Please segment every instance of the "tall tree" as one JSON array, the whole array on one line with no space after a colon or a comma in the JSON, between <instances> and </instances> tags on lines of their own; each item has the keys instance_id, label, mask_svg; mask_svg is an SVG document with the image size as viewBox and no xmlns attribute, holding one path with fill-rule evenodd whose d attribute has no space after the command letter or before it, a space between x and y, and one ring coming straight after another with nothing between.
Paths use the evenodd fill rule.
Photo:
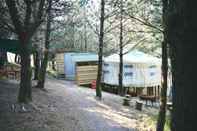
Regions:
<instances>
[{"instance_id":1,"label":"tall tree","mask_svg":"<svg viewBox=\"0 0 197 131\"><path fill-rule=\"evenodd\" d=\"M41 66L39 74L38 83L37 87L42 88L44 88L45 78L47 66L48 62L49 50L50 39L51 29L52 16L51 15L52 4L52 0L49 0L48 10L47 15L47 22L46 26L45 41L45 45L44 58L41 64Z\"/></svg>"},{"instance_id":2,"label":"tall tree","mask_svg":"<svg viewBox=\"0 0 197 131\"><path fill-rule=\"evenodd\" d=\"M32 37L36 31L36 30L42 22L43 18L45 2L45 0L35 1L31 1L25 0L18 2L14 0L5 0L6 4L8 8L9 14L12 21L13 27L14 32L16 33L20 42L21 49L20 53L21 59L21 75L20 88L18 97L18 101L21 102L27 102L32 100L31 81L31 71L30 62L31 46L31 42L30 42Z\"/></svg>"},{"instance_id":3,"label":"tall tree","mask_svg":"<svg viewBox=\"0 0 197 131\"><path fill-rule=\"evenodd\" d=\"M88 0L80 0L80 6L83 7L83 16L86 21L87 17L86 19L87 15L86 12L87 14L86 5L88 4ZM84 24L84 47L86 53L87 51L87 23L86 22L82 23Z\"/></svg>"},{"instance_id":4,"label":"tall tree","mask_svg":"<svg viewBox=\"0 0 197 131\"><path fill-rule=\"evenodd\" d=\"M123 92L123 0L120 0L120 29L119 44L119 56L120 60L119 67L119 89L118 87L119 91L118 89L120 95L121 95L125 94Z\"/></svg>"},{"instance_id":5,"label":"tall tree","mask_svg":"<svg viewBox=\"0 0 197 131\"><path fill-rule=\"evenodd\" d=\"M45 30L42 31L41 28L39 33L41 33L43 38L44 51L40 51L42 54L43 52L43 57L41 57L41 62L38 75L38 80L37 87L40 88L44 88L46 72L48 63L50 56L52 56L52 52L50 52L51 48L50 49L51 44L49 44L54 42L53 37L55 40L55 36L52 35L52 32L54 32L58 30L61 26L64 26L63 22L61 20L59 21L55 19L58 17L60 17L65 16L68 11L69 7L70 7L70 3L68 1L54 0L48 0L48 5L46 15L47 15L46 20L42 27L46 26Z\"/></svg>"},{"instance_id":6,"label":"tall tree","mask_svg":"<svg viewBox=\"0 0 197 131\"><path fill-rule=\"evenodd\" d=\"M98 69L97 77L96 86L96 96L101 99L102 97L102 93L101 82L102 74L103 58L103 45L104 41L103 43L104 35L104 23L105 17L104 19L105 15L105 0L101 0L101 5L100 9L101 7L100 22L100 26L99 41L99 49L98 56L99 54Z\"/></svg>"},{"instance_id":7,"label":"tall tree","mask_svg":"<svg viewBox=\"0 0 197 131\"><path fill-rule=\"evenodd\" d=\"M163 30L164 28L163 35L164 39L162 43L162 79L163 77L161 92L161 102L160 109L157 122L157 131L163 131L164 129L166 118L166 108L167 96L168 80L168 46L167 33L167 29L168 31L166 24L167 26L166 20L167 20L166 16L167 18L167 12L168 4L167 0L162 0L163 6Z\"/></svg>"},{"instance_id":8,"label":"tall tree","mask_svg":"<svg viewBox=\"0 0 197 131\"><path fill-rule=\"evenodd\" d=\"M196 4L196 0L169 0L167 26L168 29L167 34L169 40L170 50L170 54L172 66L173 88L173 95L172 99L173 103L172 118L172 131L192 131L196 130L197 103L196 102L197 95L196 94L196 81L197 65L196 61L197 51L196 51L197 21L196 13L197 11Z\"/></svg>"}]
</instances>

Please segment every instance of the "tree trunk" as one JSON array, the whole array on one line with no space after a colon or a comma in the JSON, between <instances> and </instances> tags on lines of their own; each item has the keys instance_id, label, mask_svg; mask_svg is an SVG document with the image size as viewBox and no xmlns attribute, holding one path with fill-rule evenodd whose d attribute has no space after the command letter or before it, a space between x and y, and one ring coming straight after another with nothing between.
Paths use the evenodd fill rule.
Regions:
<instances>
[{"instance_id":1,"label":"tree trunk","mask_svg":"<svg viewBox=\"0 0 197 131\"><path fill-rule=\"evenodd\" d=\"M30 50L28 48L28 43L24 42L25 43L21 43L22 50L20 55L21 57L21 77L19 93L18 97L18 101L22 103L26 103L32 100L31 82L31 66L30 61L31 63L30 54Z\"/></svg>"},{"instance_id":2,"label":"tree trunk","mask_svg":"<svg viewBox=\"0 0 197 131\"><path fill-rule=\"evenodd\" d=\"M44 88L45 78L46 72L48 61L48 53L49 55L48 51L45 51L44 54L44 59L43 59L39 73L38 85L36 86L39 88Z\"/></svg>"},{"instance_id":3,"label":"tree trunk","mask_svg":"<svg viewBox=\"0 0 197 131\"><path fill-rule=\"evenodd\" d=\"M123 86L123 1L121 0L120 13L120 39L119 43L120 41L119 46L120 51L119 54L120 59L119 68L119 91L118 89L119 95L123 96L124 95Z\"/></svg>"},{"instance_id":4,"label":"tree trunk","mask_svg":"<svg viewBox=\"0 0 197 131\"><path fill-rule=\"evenodd\" d=\"M53 58L52 63L52 69L55 71L56 70L55 65L55 60Z\"/></svg>"},{"instance_id":5,"label":"tree trunk","mask_svg":"<svg viewBox=\"0 0 197 131\"><path fill-rule=\"evenodd\" d=\"M157 131L164 131L164 129L166 118L166 106L167 98L167 94L168 78L167 80L168 76L168 46L167 33L166 35L167 30L168 30L166 26L167 26L166 20L167 16L166 18L167 12L167 1L165 0L161 1L163 2L163 23L164 31L163 35L164 39L162 43L162 77L163 79L161 93L161 102L160 109L157 122Z\"/></svg>"},{"instance_id":6,"label":"tree trunk","mask_svg":"<svg viewBox=\"0 0 197 131\"><path fill-rule=\"evenodd\" d=\"M100 21L100 28L99 43L99 51L98 56L99 54L98 69L97 77L96 88L96 96L101 99L102 98L102 94L101 81L102 73L103 59L102 60L103 56L103 47L104 31L104 19L105 11L104 13L105 7L105 0L101 0L101 12L100 16L101 14Z\"/></svg>"},{"instance_id":7,"label":"tree trunk","mask_svg":"<svg viewBox=\"0 0 197 131\"><path fill-rule=\"evenodd\" d=\"M5 51L0 51L0 69L4 67L2 66L6 65L4 64L7 63L7 52Z\"/></svg>"},{"instance_id":8,"label":"tree trunk","mask_svg":"<svg viewBox=\"0 0 197 131\"><path fill-rule=\"evenodd\" d=\"M162 43L162 73L163 79L161 93L161 102L160 109L157 122L157 131L162 131L164 130L165 122L166 114L166 110L167 94L167 84L168 86L167 82L168 66L168 62L167 47L167 42L165 39Z\"/></svg>"},{"instance_id":9,"label":"tree trunk","mask_svg":"<svg viewBox=\"0 0 197 131\"><path fill-rule=\"evenodd\" d=\"M55 54L53 52L52 57L52 70L56 71L54 70L56 70L55 65Z\"/></svg>"},{"instance_id":10,"label":"tree trunk","mask_svg":"<svg viewBox=\"0 0 197 131\"><path fill-rule=\"evenodd\" d=\"M34 80L38 80L39 73L40 65L39 53L40 52L36 51L33 56L34 58L34 68L35 66L34 75Z\"/></svg>"},{"instance_id":11,"label":"tree trunk","mask_svg":"<svg viewBox=\"0 0 197 131\"><path fill-rule=\"evenodd\" d=\"M87 44L87 26L85 21L84 26L84 41L85 47L85 51L86 53L88 49L87 46L88 42ZM86 17L86 10L87 12L86 7L85 5L84 8L84 17L86 20L87 15Z\"/></svg>"},{"instance_id":12,"label":"tree trunk","mask_svg":"<svg viewBox=\"0 0 197 131\"><path fill-rule=\"evenodd\" d=\"M35 3L31 1L24 1L22 6L18 5L18 2L14 0L6 0L5 2L8 9L8 13L12 21L12 25L14 29L14 31L18 37L19 41L20 39L20 44L21 68L21 77L19 93L18 97L18 101L21 102L27 102L32 100L31 91L31 67L30 63L31 63L30 59L31 49L31 45L30 41L36 30L41 23L43 17L45 4L45 0L40 0L39 3L39 9L31 7L35 5ZM20 7L21 7L24 6L25 8L26 9L21 12ZM36 14L36 17L32 16L34 14ZM34 19L32 19L32 17L36 18Z\"/></svg>"},{"instance_id":13,"label":"tree trunk","mask_svg":"<svg viewBox=\"0 0 197 131\"><path fill-rule=\"evenodd\" d=\"M170 13L168 21L169 23L168 28L169 30L168 35L169 33L170 54L172 66L173 88L174 93L173 94L173 99L172 122L172 131L192 131L197 130L196 123L197 109L197 105L196 98L197 100L196 85L196 78L197 68L196 58L197 54L196 47L197 38L196 40L197 32L197 21L196 14L197 10L196 5L196 0L173 0L175 1L170 1L169 6L170 8L168 12Z\"/></svg>"},{"instance_id":14,"label":"tree trunk","mask_svg":"<svg viewBox=\"0 0 197 131\"><path fill-rule=\"evenodd\" d=\"M37 87L40 88L44 88L45 78L48 61L49 49L50 40L51 26L51 22L52 18L51 13L52 4L52 0L49 1L48 13L46 29L45 40L45 45L44 58L41 64L41 67L39 75L38 83Z\"/></svg>"}]
</instances>

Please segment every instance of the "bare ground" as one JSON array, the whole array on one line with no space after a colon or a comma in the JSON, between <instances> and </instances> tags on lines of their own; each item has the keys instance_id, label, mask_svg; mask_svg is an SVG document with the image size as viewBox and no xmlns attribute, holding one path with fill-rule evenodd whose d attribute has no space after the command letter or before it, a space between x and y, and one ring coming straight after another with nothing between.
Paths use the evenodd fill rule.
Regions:
<instances>
[{"instance_id":1,"label":"bare ground","mask_svg":"<svg viewBox=\"0 0 197 131\"><path fill-rule=\"evenodd\" d=\"M44 91L39 89L33 88L33 102L27 105L23 104L23 105L17 103L16 100L19 84L15 81L0 81L0 131L154 131L148 127L149 125L145 124L144 118L157 113L157 109L146 107L143 112L138 111L134 109L135 103L135 98L132 102L130 107L122 106L122 97L108 93L103 93L103 97L102 101L96 100L95 97L95 90L87 88L77 86L72 82L65 81L61 80L53 80L49 79L51 80L47 80Z\"/></svg>"}]
</instances>

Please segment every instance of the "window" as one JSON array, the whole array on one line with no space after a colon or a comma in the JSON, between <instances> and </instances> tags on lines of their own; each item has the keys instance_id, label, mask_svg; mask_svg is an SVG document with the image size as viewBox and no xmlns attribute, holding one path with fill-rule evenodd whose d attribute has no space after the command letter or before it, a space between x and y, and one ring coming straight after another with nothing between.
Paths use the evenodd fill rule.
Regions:
<instances>
[{"instance_id":1,"label":"window","mask_svg":"<svg viewBox=\"0 0 197 131\"><path fill-rule=\"evenodd\" d=\"M123 74L125 75L123 76L133 76L133 72L127 72Z\"/></svg>"},{"instance_id":2,"label":"window","mask_svg":"<svg viewBox=\"0 0 197 131\"><path fill-rule=\"evenodd\" d=\"M156 65L152 65L150 66L148 67L150 68L156 68Z\"/></svg>"},{"instance_id":3,"label":"window","mask_svg":"<svg viewBox=\"0 0 197 131\"><path fill-rule=\"evenodd\" d=\"M107 70L103 70L104 75L105 74L109 73L109 71Z\"/></svg>"},{"instance_id":4,"label":"window","mask_svg":"<svg viewBox=\"0 0 197 131\"><path fill-rule=\"evenodd\" d=\"M124 68L133 68L133 65L124 65Z\"/></svg>"},{"instance_id":5,"label":"window","mask_svg":"<svg viewBox=\"0 0 197 131\"><path fill-rule=\"evenodd\" d=\"M106 63L104 63L104 67L105 65L106 67L110 65Z\"/></svg>"},{"instance_id":6,"label":"window","mask_svg":"<svg viewBox=\"0 0 197 131\"><path fill-rule=\"evenodd\" d=\"M150 72L150 76L154 76L155 74L155 72Z\"/></svg>"}]
</instances>

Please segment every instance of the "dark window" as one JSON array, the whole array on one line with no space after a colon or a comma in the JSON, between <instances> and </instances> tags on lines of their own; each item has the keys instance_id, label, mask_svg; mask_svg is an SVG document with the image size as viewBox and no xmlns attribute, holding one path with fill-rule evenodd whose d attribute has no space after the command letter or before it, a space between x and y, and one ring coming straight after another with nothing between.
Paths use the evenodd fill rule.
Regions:
<instances>
[{"instance_id":1,"label":"dark window","mask_svg":"<svg viewBox=\"0 0 197 131\"><path fill-rule=\"evenodd\" d=\"M105 63L104 62L104 66L109 66L109 64Z\"/></svg>"},{"instance_id":2,"label":"dark window","mask_svg":"<svg viewBox=\"0 0 197 131\"><path fill-rule=\"evenodd\" d=\"M150 68L156 68L156 65L152 65L150 66L148 67Z\"/></svg>"},{"instance_id":3,"label":"dark window","mask_svg":"<svg viewBox=\"0 0 197 131\"><path fill-rule=\"evenodd\" d=\"M102 72L105 74L109 73L109 71L105 70Z\"/></svg>"},{"instance_id":4,"label":"dark window","mask_svg":"<svg viewBox=\"0 0 197 131\"><path fill-rule=\"evenodd\" d=\"M123 76L133 76L133 72L127 72L123 74L125 75Z\"/></svg>"},{"instance_id":5,"label":"dark window","mask_svg":"<svg viewBox=\"0 0 197 131\"><path fill-rule=\"evenodd\" d=\"M154 72L150 72L150 76L154 76L156 74Z\"/></svg>"},{"instance_id":6,"label":"dark window","mask_svg":"<svg viewBox=\"0 0 197 131\"><path fill-rule=\"evenodd\" d=\"M133 68L133 65L124 65L125 68Z\"/></svg>"}]
</instances>

